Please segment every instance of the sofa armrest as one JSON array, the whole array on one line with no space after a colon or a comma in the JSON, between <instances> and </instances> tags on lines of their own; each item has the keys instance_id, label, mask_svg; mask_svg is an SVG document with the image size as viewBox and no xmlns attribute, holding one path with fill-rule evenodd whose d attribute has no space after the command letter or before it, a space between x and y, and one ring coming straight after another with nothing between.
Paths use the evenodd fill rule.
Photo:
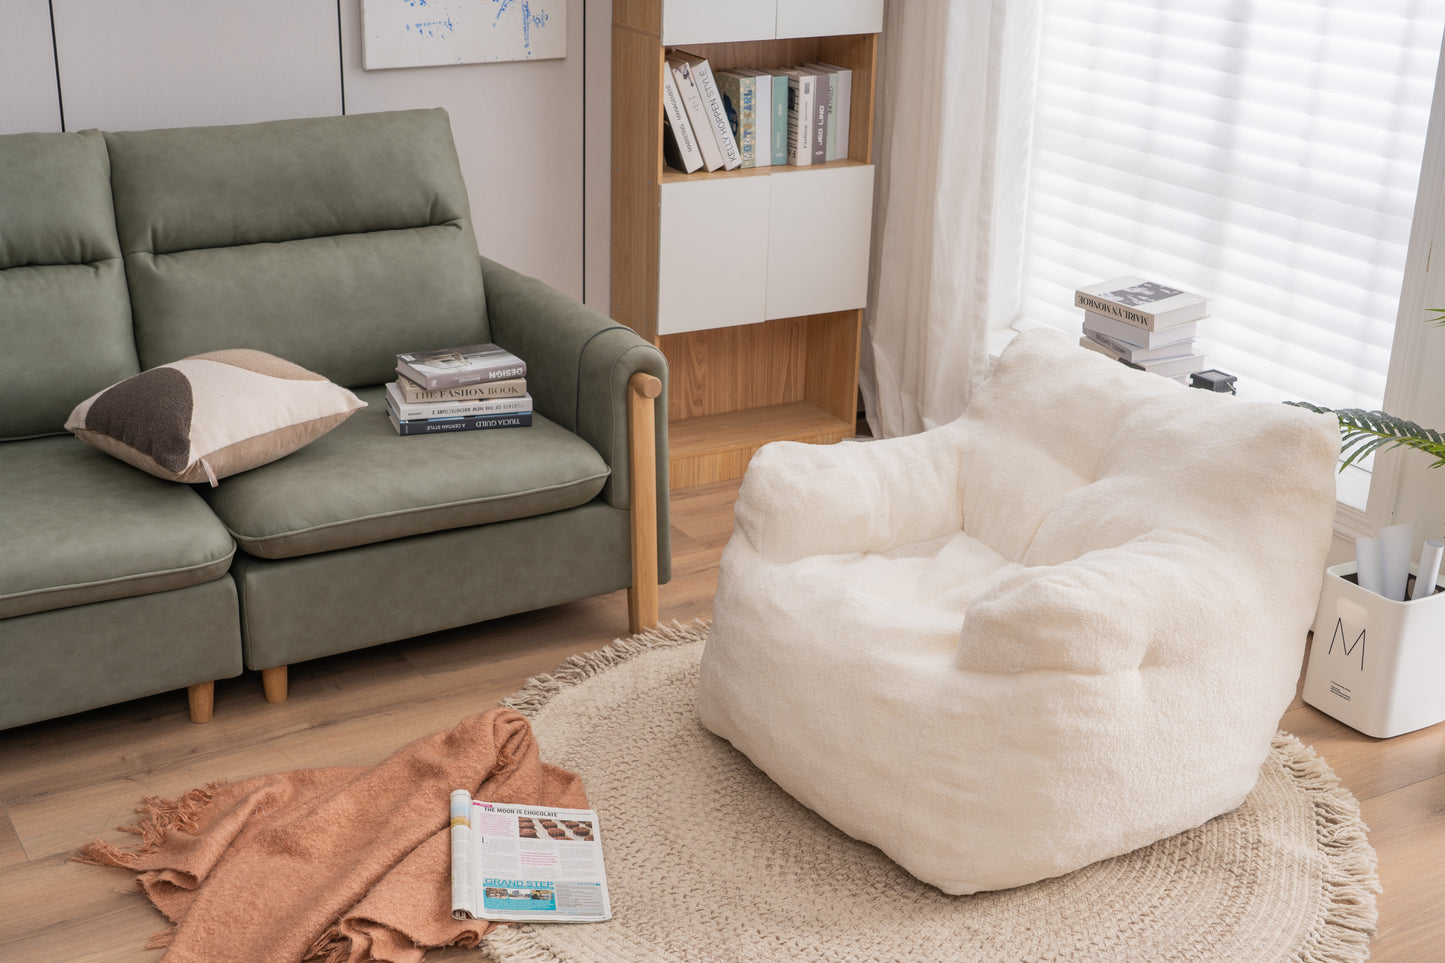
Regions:
<instances>
[{"instance_id":1,"label":"sofa armrest","mask_svg":"<svg viewBox=\"0 0 1445 963\"><path fill-rule=\"evenodd\" d=\"M962 527L962 500L960 494L960 422L916 434L871 442L846 442L826 446L780 441L763 446L751 459L734 508L738 530L762 556L783 563L812 555L886 551L894 547L957 533Z\"/></svg>"},{"instance_id":2,"label":"sofa armrest","mask_svg":"<svg viewBox=\"0 0 1445 963\"><path fill-rule=\"evenodd\" d=\"M640 372L659 378L663 389L655 403L666 412L667 363L661 352L637 333L539 281L483 257L481 263L492 340L521 357L528 365L527 381L536 411L587 441L609 464L612 473L600 496L616 509L631 508L631 483L628 456L628 384L633 375ZM657 498L659 577L666 581L670 571L668 500ZM655 418L656 491L667 493L667 418Z\"/></svg>"}]
</instances>

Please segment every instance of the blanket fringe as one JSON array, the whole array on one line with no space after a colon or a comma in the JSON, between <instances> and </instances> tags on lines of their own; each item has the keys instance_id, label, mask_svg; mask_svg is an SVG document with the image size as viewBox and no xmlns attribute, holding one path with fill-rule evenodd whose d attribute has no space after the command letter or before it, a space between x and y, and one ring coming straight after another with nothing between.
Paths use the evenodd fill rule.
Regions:
<instances>
[{"instance_id":1,"label":"blanket fringe","mask_svg":"<svg viewBox=\"0 0 1445 963\"><path fill-rule=\"evenodd\" d=\"M1383 891L1378 878L1378 857L1368 840L1357 799L1341 785L1338 778L1323 758L1292 735L1282 732L1276 734L1273 744L1295 784L1308 792L1313 804L1316 834L1326 862L1323 885L1329 899L1329 908L1309 934L1297 958L1304 963L1337 963L1362 959L1376 930L1378 918L1375 897Z\"/></svg>"},{"instance_id":2,"label":"blanket fringe","mask_svg":"<svg viewBox=\"0 0 1445 963\"><path fill-rule=\"evenodd\" d=\"M502 706L513 709L529 719L542 709L553 696L606 670L651 650L684 645L704 639L710 626L709 620L697 619L687 625L675 620L670 626L660 625L631 637L614 639L609 645L597 650L572 656L551 673L533 677L517 692L501 701Z\"/></svg>"},{"instance_id":3,"label":"blanket fringe","mask_svg":"<svg viewBox=\"0 0 1445 963\"><path fill-rule=\"evenodd\" d=\"M129 868L140 858L153 852L170 836L177 833L195 835L200 814L213 797L212 784L202 788L193 789L176 798L145 797L135 811L142 817L137 823L119 827L121 831L141 836L141 842L133 847L125 848L113 843L97 840L85 845L72 857L75 861L93 865Z\"/></svg>"}]
</instances>

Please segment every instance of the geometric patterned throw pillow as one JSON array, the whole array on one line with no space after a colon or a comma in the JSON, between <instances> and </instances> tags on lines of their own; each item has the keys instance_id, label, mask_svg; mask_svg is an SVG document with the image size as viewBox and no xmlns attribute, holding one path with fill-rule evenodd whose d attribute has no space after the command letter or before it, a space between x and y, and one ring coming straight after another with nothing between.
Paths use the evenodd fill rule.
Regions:
<instances>
[{"instance_id":1,"label":"geometric patterned throw pillow","mask_svg":"<svg viewBox=\"0 0 1445 963\"><path fill-rule=\"evenodd\" d=\"M216 485L220 479L267 463L297 450L335 427L366 404L348 390L311 371L266 353L250 349L229 349L202 354L153 368L106 388L74 408L64 427L87 443L153 475L168 480Z\"/></svg>"}]
</instances>

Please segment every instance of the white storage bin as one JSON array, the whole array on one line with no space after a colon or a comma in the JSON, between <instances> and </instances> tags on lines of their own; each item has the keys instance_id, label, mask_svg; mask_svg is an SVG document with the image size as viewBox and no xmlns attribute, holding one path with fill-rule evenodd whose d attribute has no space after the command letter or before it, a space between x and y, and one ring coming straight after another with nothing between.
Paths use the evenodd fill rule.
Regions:
<instances>
[{"instance_id":1,"label":"white storage bin","mask_svg":"<svg viewBox=\"0 0 1445 963\"><path fill-rule=\"evenodd\" d=\"M1316 617L1303 693L1304 701L1362 733L1379 738L1388 738L1445 721L1445 591L1414 601L1395 601L1361 588L1354 579L1357 565L1352 562L1328 568Z\"/></svg>"}]
</instances>

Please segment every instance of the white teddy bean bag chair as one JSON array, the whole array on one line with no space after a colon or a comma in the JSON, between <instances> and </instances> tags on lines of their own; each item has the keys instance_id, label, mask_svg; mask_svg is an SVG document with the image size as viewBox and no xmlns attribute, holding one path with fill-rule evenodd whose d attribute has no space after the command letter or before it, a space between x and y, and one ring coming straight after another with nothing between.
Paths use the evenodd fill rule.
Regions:
<instances>
[{"instance_id":1,"label":"white teddy bean bag chair","mask_svg":"<svg viewBox=\"0 0 1445 963\"><path fill-rule=\"evenodd\" d=\"M875 845L918 878L954 895L1011 887L1066 873L1201 824L1240 805L1253 785L1296 684L1331 542L1339 436L1332 416L1193 389L1110 361L1051 331L1017 337L957 422L917 435L868 443L767 445L754 457L740 490L701 668L700 717L793 796L850 835Z\"/></svg>"}]
</instances>

